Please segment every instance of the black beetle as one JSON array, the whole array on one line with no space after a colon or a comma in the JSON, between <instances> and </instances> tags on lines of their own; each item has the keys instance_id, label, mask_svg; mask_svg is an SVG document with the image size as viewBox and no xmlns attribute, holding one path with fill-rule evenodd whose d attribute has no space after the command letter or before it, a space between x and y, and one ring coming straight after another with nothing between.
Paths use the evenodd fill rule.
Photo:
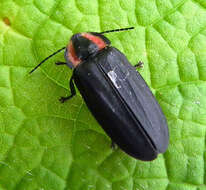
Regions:
<instances>
[{"instance_id":1,"label":"black beetle","mask_svg":"<svg viewBox=\"0 0 206 190\"><path fill-rule=\"evenodd\" d=\"M106 31L99 33L95 32L81 33L74 34L71 38L69 43L67 46L60 49L45 59L30 72L31 73L45 61L62 50L66 49L65 54L66 63L62 62L55 63L59 65L67 64L70 68L74 68L72 76L69 83L70 85L71 95L67 97L61 97L59 101L63 102L73 97L76 93L73 81L74 81L82 96L93 115L109 136L113 143L117 144L123 151L135 158L145 161L150 161L156 158L158 154L166 151L169 141L169 136L167 123L164 115L159 105L143 78L129 62L123 53L110 45L110 40L103 35L106 33L132 29L134 29L134 27Z\"/></svg>"}]
</instances>

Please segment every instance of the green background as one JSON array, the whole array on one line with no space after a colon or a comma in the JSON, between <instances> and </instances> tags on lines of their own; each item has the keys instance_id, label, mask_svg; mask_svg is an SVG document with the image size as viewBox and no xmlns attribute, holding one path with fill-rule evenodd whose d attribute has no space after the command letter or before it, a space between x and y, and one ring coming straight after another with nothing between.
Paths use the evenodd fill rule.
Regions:
<instances>
[{"instance_id":1,"label":"green background","mask_svg":"<svg viewBox=\"0 0 206 190\"><path fill-rule=\"evenodd\" d=\"M0 190L105 190L206 190L205 162L206 92L206 0L200 0L82 0L0 0ZM140 72L151 88L166 115L170 132L170 144L166 154L160 155L154 162L143 162L133 159L118 149L114 151L110 148L110 139L96 122L88 110L79 93L76 97L64 104L59 104L58 97L70 94L67 84L72 72L67 66L55 67L54 61L64 61L63 52L55 56L31 75L27 73L43 59L55 51L66 45L73 33L89 31L99 31L134 26L136 30L107 34L113 45L122 51L134 66L140 59L145 63Z\"/></svg>"}]
</instances>

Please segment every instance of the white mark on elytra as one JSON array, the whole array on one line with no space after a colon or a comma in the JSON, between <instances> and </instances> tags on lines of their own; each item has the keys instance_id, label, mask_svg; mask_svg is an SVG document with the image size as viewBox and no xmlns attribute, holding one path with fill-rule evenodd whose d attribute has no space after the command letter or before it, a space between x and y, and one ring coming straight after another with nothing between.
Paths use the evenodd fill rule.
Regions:
<instances>
[{"instance_id":1,"label":"white mark on elytra","mask_svg":"<svg viewBox=\"0 0 206 190\"><path fill-rule=\"evenodd\" d=\"M121 85L118 85L117 82L117 77L118 77L118 80L123 82L127 79L130 74L130 73L127 69L127 72L124 77L123 79L122 77L122 79L117 76L117 75L115 71L117 67L116 65L113 69L114 70L109 71L107 74L115 86L117 88L121 88Z\"/></svg>"},{"instance_id":2,"label":"white mark on elytra","mask_svg":"<svg viewBox=\"0 0 206 190\"><path fill-rule=\"evenodd\" d=\"M117 88L121 88L121 86L118 86L117 81L117 74L113 71L115 70L112 70L107 73L107 74L115 86Z\"/></svg>"}]
</instances>

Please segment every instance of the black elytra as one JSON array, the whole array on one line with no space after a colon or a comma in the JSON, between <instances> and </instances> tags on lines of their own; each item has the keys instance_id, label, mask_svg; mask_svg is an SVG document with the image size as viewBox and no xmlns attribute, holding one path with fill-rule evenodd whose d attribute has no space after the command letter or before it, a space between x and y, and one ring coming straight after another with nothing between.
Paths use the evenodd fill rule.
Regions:
<instances>
[{"instance_id":1,"label":"black elytra","mask_svg":"<svg viewBox=\"0 0 206 190\"><path fill-rule=\"evenodd\" d=\"M76 95L75 86L76 85L90 111L114 143L125 152L134 158L146 161L150 161L155 159L159 153L164 153L167 149L169 142L169 133L166 119L157 101L146 83L134 66L131 65L123 53L114 47L110 46L110 40L103 35L106 33L134 29L134 27L106 31L99 33L95 32L79 33L73 35L70 40L67 46L60 49L45 59L33 69L30 73L37 69L41 64L54 55L65 49L65 55L66 63L62 62L56 63L58 65L66 64L71 68L73 68L73 73L70 79L70 85L71 95L67 97L61 97L60 101L63 102L71 98ZM141 66L143 62L139 62L136 66Z\"/></svg>"}]
</instances>

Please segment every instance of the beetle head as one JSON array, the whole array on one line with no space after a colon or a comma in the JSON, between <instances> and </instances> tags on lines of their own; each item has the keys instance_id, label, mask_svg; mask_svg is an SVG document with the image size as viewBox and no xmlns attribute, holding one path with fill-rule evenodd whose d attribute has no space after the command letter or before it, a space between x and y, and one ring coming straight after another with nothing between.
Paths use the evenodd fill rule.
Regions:
<instances>
[{"instance_id":1,"label":"beetle head","mask_svg":"<svg viewBox=\"0 0 206 190\"><path fill-rule=\"evenodd\" d=\"M100 33L90 32L88 33L80 33L74 34L71 38L69 43L66 48L65 54L65 58L67 62L67 64L70 68L74 68L79 64L84 61L88 59L88 57L93 56L100 51L105 48L105 47L110 45L110 40Z\"/></svg>"},{"instance_id":2,"label":"beetle head","mask_svg":"<svg viewBox=\"0 0 206 190\"><path fill-rule=\"evenodd\" d=\"M29 72L30 74L36 70L39 67L46 61L58 53L65 49L66 49L65 54L65 58L67 62L67 64L70 68L74 68L79 64L87 59L89 58L87 57L93 56L100 51L110 45L110 40L103 35L103 34L107 33L116 32L134 29L134 27L130 27L128 28L124 28L112 30L105 31L100 33L95 32L81 33L74 34L71 38L69 43L67 46L60 49L55 52L47 57L43 60Z\"/></svg>"}]
</instances>

